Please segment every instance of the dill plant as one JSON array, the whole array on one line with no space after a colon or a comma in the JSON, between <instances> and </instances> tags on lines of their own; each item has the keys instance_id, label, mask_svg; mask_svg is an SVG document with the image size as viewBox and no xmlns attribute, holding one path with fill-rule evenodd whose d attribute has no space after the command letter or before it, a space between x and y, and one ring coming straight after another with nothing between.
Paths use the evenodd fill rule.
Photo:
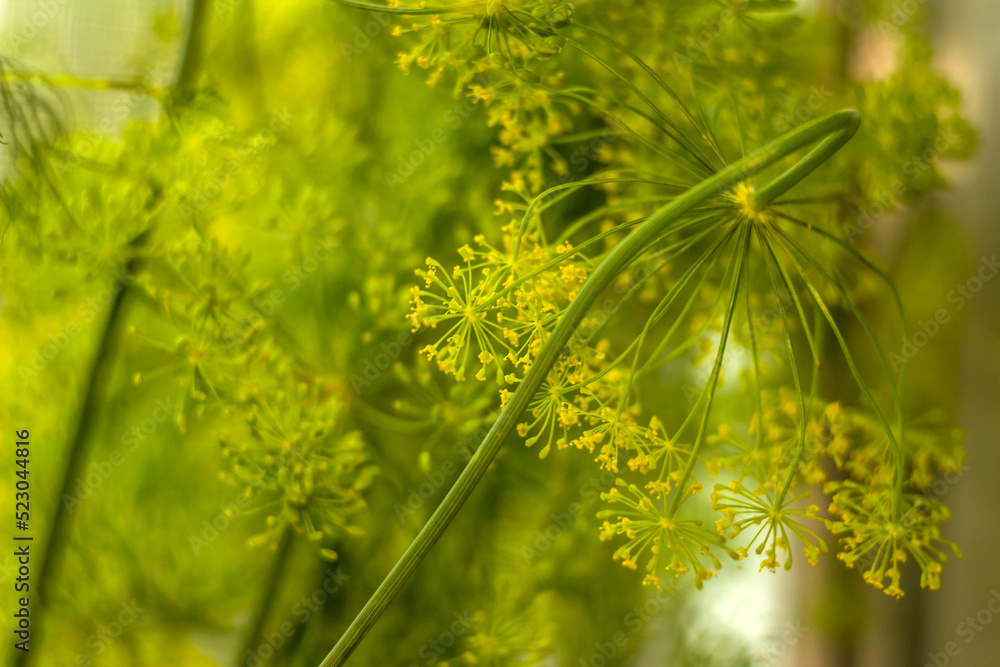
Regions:
<instances>
[{"instance_id":1,"label":"dill plant","mask_svg":"<svg viewBox=\"0 0 1000 667\"><path fill-rule=\"evenodd\" d=\"M181 611L191 628L239 626L235 660L245 662L298 596L340 562L358 578L284 646L282 660L311 665L327 652L331 633L350 627L322 665L342 664L406 583L407 618L390 626L400 645L365 643L357 657L379 665L408 659L446 617L435 601L441 592L477 606L448 664L505 664L587 656L590 636L624 617L643 589L702 588L726 562L747 560L772 571L831 552L877 588L901 597L903 567L919 568L922 587L938 588L944 560L958 549L940 534L948 508L925 492L965 456L947 417L918 419L886 346L908 328L891 269L871 249L856 207L890 192L898 165L949 138L942 156L965 158L975 142L954 89L933 71L919 16L892 35L896 69L881 80L854 79L839 35L857 28L783 0L588 3L536 0L380 4L340 0L349 9L391 13L402 69L477 105L486 128L462 128L473 137L409 177L399 201L384 201L385 173L370 154L400 151L396 136L427 136L435 115L401 112L368 82L384 78L394 100L417 95L414 84L384 74L393 44L373 44L368 58L328 79L314 72L335 39L351 39L350 12L330 3L339 27L303 40L301 26L322 24L321 15L268 9L257 25L240 10L208 30L193 23L181 77L170 91L154 91L166 113L158 124L132 123L121 137L84 150L26 74L4 66L4 100L19 177L3 183L5 332L25 333L4 363L8 377L25 385L22 408L51 390L15 365L39 333L74 321L71 307L124 267L129 275L111 308L96 309L82 337L49 368L67 405L75 404L65 385L83 384L83 405L53 437L71 443L62 459L45 461L62 483L60 497L153 396L169 396L178 406L140 459L143 474L104 486L105 499L69 513L60 501L48 535L39 639L49 648L62 630L74 646L87 638L77 615L101 616L108 602L72 583L85 577L123 597L153 588L162 599L152 623L165 625ZM603 479L599 514L526 563L508 551L597 484ZM441 571L407 580L465 505L486 547L447 535L434 552ZM398 509L413 478L454 469L444 500ZM932 161L920 164L892 204L915 205L945 181ZM365 365L406 329L417 343L391 367L364 383ZM147 640L160 660L196 665L198 652L166 635ZM262 103L292 99L296 119L276 137ZM113 565L100 569L74 528L117 550ZM233 527L214 539L191 528L220 507ZM143 533L158 548L143 552L120 537L161 521L167 534ZM619 594L607 600L591 574L611 557L625 568L605 574ZM243 90L226 71L251 56L261 75ZM868 2L866 21L875 26L892 8ZM507 440L532 448L493 460ZM234 160L243 167L220 188L217 179ZM121 649L108 664L135 664L135 655ZM435 113L452 102L418 96ZM41 90L83 84L59 78ZM263 572L255 587L242 573ZM380 578L412 540L388 578ZM320 263L317 249L336 248Z\"/></svg>"},{"instance_id":2,"label":"dill plant","mask_svg":"<svg viewBox=\"0 0 1000 667\"><path fill-rule=\"evenodd\" d=\"M909 325L892 278L835 226L846 214L843 182L869 193L884 170L862 150L853 157L859 178L826 162L857 132L862 115L852 109L810 119L769 142L767 119L787 107L805 70L789 65L803 50L791 35L802 30L793 2L670 3L670 7L573 7L569 2L499 0L440 6L340 1L344 6L405 16L393 34L416 33L421 41L397 60L402 70L426 69L431 87L455 70L455 93L485 102L490 123L502 128L494 163L510 171L497 212L509 218L498 244L482 234L460 248L453 270L429 257L410 298L413 331L432 330L423 353L457 381L497 382L502 411L466 470L322 665L341 665L439 538L511 433L545 457L560 449L582 449L617 480L606 494L600 540L624 540L613 554L627 569L646 571L642 584L661 587L666 578L689 577L698 589L722 567L721 558L760 556L759 569L791 568L796 543L811 564L829 549L823 525L838 541L838 558L849 567L865 562L864 580L892 597L902 597L902 566L914 561L923 588L938 589L942 563L960 550L939 532L949 513L942 503L921 493L938 474L957 470L962 454L951 445L913 438L907 431L903 373L896 373L864 310L877 299L896 312L904 335ZM946 127L964 139L950 142L953 155L968 154L971 131L955 113L956 96L929 68L926 46L912 33L895 46L907 65L883 86L870 86L857 100L876 126L864 140L883 146L913 139L917 152L931 140L893 112L882 96L895 86L930 88L944 104L917 121L926 130ZM709 370L673 424L644 408L644 380L687 355ZM596 136L604 122L622 137L571 175L559 144ZM849 413L825 394L823 377L838 364L853 382L857 404ZM714 526L693 505L708 479L724 473L732 481L713 485ZM870 369L859 364L844 331L852 322L874 354ZM606 324L621 311L640 325L631 337ZM919 196L937 175L932 166L920 173L907 197ZM768 328L756 323L769 301L778 303L779 322ZM712 24L707 44L690 39L693 30ZM808 500L821 485L829 513ZM633 278L628 267L640 261L650 268ZM603 301L599 301L616 283L623 297ZM618 25L629 24L627 41L614 38ZM741 397L718 397L734 382ZM792 165L785 158L807 148L808 154ZM570 203L591 190L587 206ZM736 371L722 370L737 353ZM816 169L822 174L792 191Z\"/></svg>"}]
</instances>

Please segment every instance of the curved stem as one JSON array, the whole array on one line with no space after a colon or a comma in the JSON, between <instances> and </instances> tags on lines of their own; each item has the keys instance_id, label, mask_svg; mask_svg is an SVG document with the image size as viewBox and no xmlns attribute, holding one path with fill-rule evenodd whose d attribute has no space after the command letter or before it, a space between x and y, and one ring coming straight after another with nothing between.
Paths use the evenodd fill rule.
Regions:
<instances>
[{"instance_id":1,"label":"curved stem","mask_svg":"<svg viewBox=\"0 0 1000 667\"><path fill-rule=\"evenodd\" d=\"M776 196L815 169L852 137L861 122L858 111L847 109L804 124L693 187L657 211L614 248L588 278L557 324L529 370L469 463L429 520L334 647L321 663L320 667L338 667L346 661L450 524L486 471L563 351L575 330L593 303L621 272L679 219L703 202L794 152L825 137L829 137L792 168L779 177L780 187L767 187L761 192L774 192ZM771 200L760 199L764 205Z\"/></svg>"},{"instance_id":2,"label":"curved stem","mask_svg":"<svg viewBox=\"0 0 1000 667\"><path fill-rule=\"evenodd\" d=\"M754 198L754 206L759 209L767 205L783 194L807 175L817 168L851 139L860 125L860 116L855 112L854 121L848 126L843 128L828 136L802 159L763 188L756 192ZM820 120L825 120L833 117L838 114L833 114Z\"/></svg>"}]
</instances>

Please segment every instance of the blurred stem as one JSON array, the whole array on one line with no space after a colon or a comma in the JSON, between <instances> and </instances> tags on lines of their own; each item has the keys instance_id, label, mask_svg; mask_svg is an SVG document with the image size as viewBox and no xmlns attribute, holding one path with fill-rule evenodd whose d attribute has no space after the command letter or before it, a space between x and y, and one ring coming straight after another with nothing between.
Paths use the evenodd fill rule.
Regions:
<instances>
[{"instance_id":1,"label":"blurred stem","mask_svg":"<svg viewBox=\"0 0 1000 667\"><path fill-rule=\"evenodd\" d=\"M593 303L623 270L661 237L671 231L671 225L702 203L798 150L821 140L819 146L778 177L773 185L765 186L761 192L778 196L829 158L853 136L861 122L858 112L849 108L806 123L689 189L653 214L615 247L589 276L557 324L528 371L475 454L426 524L398 561L335 646L321 663L320 667L338 667L344 664L450 524L483 476L558 358L563 355L565 346ZM764 206L771 202L758 194L757 205Z\"/></svg>"},{"instance_id":2,"label":"blurred stem","mask_svg":"<svg viewBox=\"0 0 1000 667\"><path fill-rule=\"evenodd\" d=\"M263 88L264 83L261 70L259 52L257 44L257 32L256 11L254 5L254 0L245 0L234 24L236 30L233 39L237 46L237 52L244 65L242 76L245 86L245 91L251 106L257 114L263 114L267 106L266 98Z\"/></svg>"},{"instance_id":3,"label":"blurred stem","mask_svg":"<svg viewBox=\"0 0 1000 667\"><path fill-rule=\"evenodd\" d=\"M43 543L41 564L39 568L36 586L40 604L43 608L53 600L49 588L55 581L69 523L69 516L63 498L71 495L71 484L78 478L83 465L87 458L88 448L98 411L98 390L106 384L112 368L111 357L122 331L124 305L129 288L127 281L113 298L90 370L87 384L58 492L53 516ZM134 251L143 244L146 234L142 233L129 244L133 255L126 265L125 280L132 281L142 261ZM31 652L17 651L16 665L29 665ZM41 635L43 616L34 617L36 643Z\"/></svg>"},{"instance_id":4,"label":"blurred stem","mask_svg":"<svg viewBox=\"0 0 1000 667\"><path fill-rule=\"evenodd\" d=\"M206 12L209 2L208 0L192 0L190 17L185 40L183 57L176 86L179 93L186 93L194 87L202 59L207 23Z\"/></svg>"},{"instance_id":5,"label":"blurred stem","mask_svg":"<svg viewBox=\"0 0 1000 667\"><path fill-rule=\"evenodd\" d=\"M304 631L297 633L284 647L288 656L288 663L293 667L308 667L312 660L312 656L321 654L323 641L322 636L334 611L339 612L342 605L336 604L336 599L332 597L311 615L306 623ZM328 569L329 563L320 562L315 577L315 590L322 589L329 576ZM344 567L344 561L338 561L338 566Z\"/></svg>"},{"instance_id":6,"label":"blurred stem","mask_svg":"<svg viewBox=\"0 0 1000 667\"><path fill-rule=\"evenodd\" d=\"M293 541L294 532L290 525L286 525L279 538L276 553L266 580L264 590L255 609L242 643L242 647L234 663L236 665L249 665L248 654L255 654L257 649L261 642L261 637L273 603L287 567Z\"/></svg>"}]
</instances>

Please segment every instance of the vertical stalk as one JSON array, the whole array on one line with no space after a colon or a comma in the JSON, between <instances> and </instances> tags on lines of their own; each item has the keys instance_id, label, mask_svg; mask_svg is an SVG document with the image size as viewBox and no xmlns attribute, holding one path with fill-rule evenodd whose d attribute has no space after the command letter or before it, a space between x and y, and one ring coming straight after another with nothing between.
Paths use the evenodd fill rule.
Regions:
<instances>
[{"instance_id":1,"label":"vertical stalk","mask_svg":"<svg viewBox=\"0 0 1000 667\"><path fill-rule=\"evenodd\" d=\"M757 151L699 183L654 213L614 248L587 279L556 325L553 331L479 448L431 517L319 667L338 667L344 664L450 524L481 479L569 341L576 328L598 297L627 266L670 229L671 224L705 201L798 150L821 140L821 144L762 190L772 196L778 196L819 166L850 140L861 122L857 111L847 109L803 124ZM765 205L771 200L758 194L758 204Z\"/></svg>"},{"instance_id":2,"label":"vertical stalk","mask_svg":"<svg viewBox=\"0 0 1000 667\"><path fill-rule=\"evenodd\" d=\"M233 38L236 43L236 52L243 62L243 68L241 73L244 84L244 91L252 107L257 114L263 114L267 107L266 95L263 88L264 82L262 75L257 36L257 22L254 0L245 0L233 26L236 33Z\"/></svg>"},{"instance_id":3,"label":"vertical stalk","mask_svg":"<svg viewBox=\"0 0 1000 667\"><path fill-rule=\"evenodd\" d=\"M207 21L206 12L209 3L208 0L192 0L190 14L184 47L184 51L176 85L177 93L187 93L194 85L202 60Z\"/></svg>"},{"instance_id":4,"label":"vertical stalk","mask_svg":"<svg viewBox=\"0 0 1000 667\"><path fill-rule=\"evenodd\" d=\"M112 369L111 352L117 344L122 331L124 305L130 285L126 282L112 299L94 358L91 365L88 380L58 491L54 513L42 545L42 559L35 585L40 604L43 608L53 600L50 588L56 579L63 549L64 537L69 525L69 518L63 497L69 494L71 485L78 477L89 452L89 445L97 414L99 390L106 385ZM129 244L134 254L126 265L125 280L132 280L142 261L135 253L146 236L142 234ZM30 652L18 651L15 665L21 666L30 664ZM39 640L43 626L43 615L36 615L34 619L35 641Z\"/></svg>"},{"instance_id":5,"label":"vertical stalk","mask_svg":"<svg viewBox=\"0 0 1000 667\"><path fill-rule=\"evenodd\" d=\"M329 620L338 612L343 605L338 605L338 599L331 593L331 598L306 621L304 629L289 641L285 646L287 657L287 664L293 667L309 667L313 655L317 654L322 650L324 632ZM315 589L322 588L328 577L328 563L323 562L318 569L315 579ZM345 563L338 559L338 566L344 567Z\"/></svg>"},{"instance_id":6,"label":"vertical stalk","mask_svg":"<svg viewBox=\"0 0 1000 667\"><path fill-rule=\"evenodd\" d=\"M249 665L248 654L253 654L260 643L263 631L273 603L287 567L294 535L293 529L286 525L279 538L278 547L265 583L264 590L257 604L242 643L242 647L233 664L241 666Z\"/></svg>"}]
</instances>

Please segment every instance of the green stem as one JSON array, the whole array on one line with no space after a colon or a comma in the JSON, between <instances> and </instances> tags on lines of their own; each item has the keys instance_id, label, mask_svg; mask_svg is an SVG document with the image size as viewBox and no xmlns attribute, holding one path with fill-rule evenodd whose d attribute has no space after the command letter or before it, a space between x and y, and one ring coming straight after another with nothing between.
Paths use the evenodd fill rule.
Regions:
<instances>
[{"instance_id":1,"label":"green stem","mask_svg":"<svg viewBox=\"0 0 1000 667\"><path fill-rule=\"evenodd\" d=\"M203 56L207 19L206 13L209 2L205 0L193 0L186 34L183 57L176 85L176 92L183 94L188 93L195 85Z\"/></svg>"},{"instance_id":2,"label":"green stem","mask_svg":"<svg viewBox=\"0 0 1000 667\"><path fill-rule=\"evenodd\" d=\"M855 119L852 125L828 136L802 159L767 185L756 192L754 196L754 208L760 209L768 205L787 191L824 162L852 138L860 123L860 117L855 113ZM825 120L838 115L833 114L820 120ZM794 134L797 130L793 130L787 136ZM846 113L842 111L837 114Z\"/></svg>"},{"instance_id":3,"label":"green stem","mask_svg":"<svg viewBox=\"0 0 1000 667\"><path fill-rule=\"evenodd\" d=\"M52 602L53 596L50 588L56 577L65 536L70 519L64 498L71 495L71 485L78 479L83 465L86 461L93 428L97 421L99 388L105 385L111 370L109 359L122 329L121 325L126 295L129 290L128 284L124 284L112 300L94 359L91 365L88 381L58 491L54 513L42 546L42 556L36 585L39 601L43 608ZM144 241L144 233L130 243L133 256L126 266L125 278L130 281L139 269L141 260L134 252ZM31 652L17 651L16 665L20 666L30 664ZM39 615L34 620L36 637L41 637L43 616Z\"/></svg>"},{"instance_id":4,"label":"green stem","mask_svg":"<svg viewBox=\"0 0 1000 667\"><path fill-rule=\"evenodd\" d=\"M592 304L622 271L664 233L676 221L703 202L798 150L826 137L818 147L778 178L779 187L765 187L761 192L781 194L831 156L853 136L861 122L858 112L848 108L802 125L688 190L652 215L614 248L588 278L562 317L481 445L439 506L335 646L321 663L320 667L338 667L344 663L381 615L449 525L483 476L565 347ZM766 205L770 200L762 197L759 202Z\"/></svg>"},{"instance_id":5,"label":"green stem","mask_svg":"<svg viewBox=\"0 0 1000 667\"><path fill-rule=\"evenodd\" d=\"M249 665L248 654L254 654L262 641L262 636L267 619L281 582L290 556L294 532L290 526L286 526L280 535L276 553L266 580L265 587L244 637L242 646L234 665Z\"/></svg>"}]
</instances>

